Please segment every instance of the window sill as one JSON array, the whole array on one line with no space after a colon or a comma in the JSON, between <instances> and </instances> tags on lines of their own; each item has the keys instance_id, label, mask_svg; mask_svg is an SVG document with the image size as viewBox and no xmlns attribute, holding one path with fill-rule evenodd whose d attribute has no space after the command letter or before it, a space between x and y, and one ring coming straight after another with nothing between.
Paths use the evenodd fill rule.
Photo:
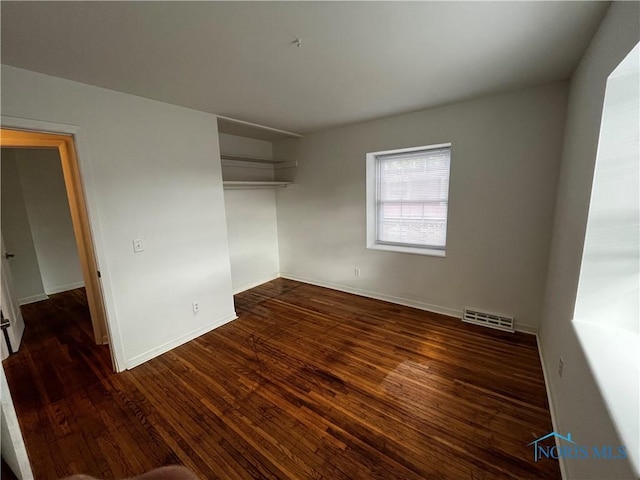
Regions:
<instances>
[{"instance_id":1,"label":"window sill","mask_svg":"<svg viewBox=\"0 0 640 480\"><path fill-rule=\"evenodd\" d=\"M379 244L373 243L375 244L367 244L367 249L393 252L400 253L405 253L421 255L440 257L446 257L446 251L437 249L414 247L394 245Z\"/></svg>"},{"instance_id":2,"label":"window sill","mask_svg":"<svg viewBox=\"0 0 640 480\"><path fill-rule=\"evenodd\" d=\"M612 328L574 318L572 324L586 357L592 373L601 393L613 422L623 443L626 447L631 463L635 467L636 472L640 471L640 453L638 404L639 398L639 377L638 354L640 347L640 337L637 332Z\"/></svg>"}]
</instances>

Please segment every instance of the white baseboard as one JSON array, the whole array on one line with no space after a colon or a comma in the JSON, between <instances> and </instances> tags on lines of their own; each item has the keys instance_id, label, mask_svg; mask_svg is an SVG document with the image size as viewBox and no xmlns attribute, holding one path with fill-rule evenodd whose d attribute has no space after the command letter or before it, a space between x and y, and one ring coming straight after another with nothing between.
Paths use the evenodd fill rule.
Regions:
<instances>
[{"instance_id":1,"label":"white baseboard","mask_svg":"<svg viewBox=\"0 0 640 480\"><path fill-rule=\"evenodd\" d=\"M297 275L284 272L280 272L280 276L284 278L341 291L379 300L388 301L388 302L411 307L430 312L444 315L460 319L462 319L463 314L462 310L430 304L410 299L360 289L345 285L302 277ZM516 321L514 327L516 331L533 335L537 334L537 328L526 324L520 324Z\"/></svg>"},{"instance_id":2,"label":"white baseboard","mask_svg":"<svg viewBox=\"0 0 640 480\"><path fill-rule=\"evenodd\" d=\"M29 304L41 301L46 300L50 297L44 293L40 293L42 294L31 295L33 296L24 297L19 299L18 302L20 306Z\"/></svg>"},{"instance_id":3,"label":"white baseboard","mask_svg":"<svg viewBox=\"0 0 640 480\"><path fill-rule=\"evenodd\" d=\"M514 329L519 332L537 336L538 332L538 328L537 327L521 323L520 323L516 320L515 319L514 325Z\"/></svg>"},{"instance_id":4,"label":"white baseboard","mask_svg":"<svg viewBox=\"0 0 640 480\"><path fill-rule=\"evenodd\" d=\"M125 369L131 369L141 364L173 349L198 337L236 319L237 315L234 311L213 323L188 333L176 339L159 346L125 361Z\"/></svg>"},{"instance_id":5,"label":"white baseboard","mask_svg":"<svg viewBox=\"0 0 640 480\"><path fill-rule=\"evenodd\" d=\"M294 274L281 272L280 276L284 278L349 293L380 300L386 301L397 304L407 306L430 312L441 314L461 319L463 314L462 310L453 309L451 308L438 306L422 302L395 296L359 289L345 285L302 277Z\"/></svg>"},{"instance_id":6,"label":"white baseboard","mask_svg":"<svg viewBox=\"0 0 640 480\"><path fill-rule=\"evenodd\" d=\"M556 410L551 389L551 384L549 380L549 373L545 363L542 344L538 333L535 334L542 368L546 391L549 405L549 409L553 427L553 431L558 432L562 431L556 416ZM569 479L564 456L559 456L559 465L562 479ZM557 436L555 439L557 445L559 449L560 447ZM539 432L541 435L547 432Z\"/></svg>"},{"instance_id":7,"label":"white baseboard","mask_svg":"<svg viewBox=\"0 0 640 480\"><path fill-rule=\"evenodd\" d=\"M75 283L68 284L64 285L56 286L55 287L46 289L45 292L48 295L56 294L75 289L80 288L85 286L84 282L77 282Z\"/></svg>"},{"instance_id":8,"label":"white baseboard","mask_svg":"<svg viewBox=\"0 0 640 480\"><path fill-rule=\"evenodd\" d=\"M280 273L276 272L258 281L252 282L244 285L236 289L234 289L233 293L234 295L250 289L276 279L280 277Z\"/></svg>"}]
</instances>

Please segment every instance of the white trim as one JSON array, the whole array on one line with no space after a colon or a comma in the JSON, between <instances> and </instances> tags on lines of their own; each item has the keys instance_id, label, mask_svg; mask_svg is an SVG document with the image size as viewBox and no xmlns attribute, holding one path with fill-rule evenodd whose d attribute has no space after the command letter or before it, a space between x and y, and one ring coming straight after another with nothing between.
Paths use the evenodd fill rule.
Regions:
<instances>
[{"instance_id":1,"label":"white trim","mask_svg":"<svg viewBox=\"0 0 640 480\"><path fill-rule=\"evenodd\" d=\"M416 308L421 310L444 315L462 320L464 310L435 305L415 300L356 288L346 285L303 277L293 274L284 272L280 272L280 277L344 292L358 295L369 298L381 300L400 305ZM538 330L536 327L525 324L521 324L515 321L514 326L515 331L528 334L536 335Z\"/></svg>"},{"instance_id":2,"label":"white trim","mask_svg":"<svg viewBox=\"0 0 640 480\"><path fill-rule=\"evenodd\" d=\"M224 167L242 168L253 169L262 169L271 171L275 170L273 164L247 161L226 159L221 156L221 165Z\"/></svg>"},{"instance_id":3,"label":"white trim","mask_svg":"<svg viewBox=\"0 0 640 480\"><path fill-rule=\"evenodd\" d=\"M519 332L537 336L538 334L538 327L526 324L519 323L516 318L515 320L514 318L514 330Z\"/></svg>"},{"instance_id":4,"label":"white trim","mask_svg":"<svg viewBox=\"0 0 640 480\"><path fill-rule=\"evenodd\" d=\"M293 184L292 182L284 181L276 182L278 181L223 181L223 189L227 190L236 189L242 189L275 188L285 188Z\"/></svg>"},{"instance_id":5,"label":"white trim","mask_svg":"<svg viewBox=\"0 0 640 480\"><path fill-rule=\"evenodd\" d=\"M562 430L557 419L556 408L553 399L554 397L551 390L551 384L545 362L545 356L543 353L543 349L539 334L535 333L539 356L542 368L544 381L545 384L551 419L552 421L553 431L557 432L561 432ZM558 460L562 479L567 479L569 478L564 456L560 455ZM560 448L558 437L555 437L555 441L558 448Z\"/></svg>"},{"instance_id":6,"label":"white trim","mask_svg":"<svg viewBox=\"0 0 640 480\"><path fill-rule=\"evenodd\" d=\"M222 166L236 167L241 168L253 168L273 170L292 168L296 168L298 164L297 160L289 161L275 159L257 158L221 154L220 157Z\"/></svg>"},{"instance_id":7,"label":"white trim","mask_svg":"<svg viewBox=\"0 0 640 480\"><path fill-rule=\"evenodd\" d=\"M263 284L276 279L280 277L280 274L276 272L276 273L270 275L258 281L252 282L245 284L238 288L233 290L233 295L235 295L245 291Z\"/></svg>"},{"instance_id":8,"label":"white trim","mask_svg":"<svg viewBox=\"0 0 640 480\"><path fill-rule=\"evenodd\" d=\"M274 170L286 169L291 168L296 168L298 167L298 163L295 159L294 161L287 161L278 163L273 166Z\"/></svg>"},{"instance_id":9,"label":"white trim","mask_svg":"<svg viewBox=\"0 0 640 480\"><path fill-rule=\"evenodd\" d=\"M388 150L368 153L367 155L379 156L383 155L398 154L408 153L410 152L426 150L433 150L452 147L452 142L436 144L431 145L412 147Z\"/></svg>"},{"instance_id":10,"label":"white trim","mask_svg":"<svg viewBox=\"0 0 640 480\"><path fill-rule=\"evenodd\" d=\"M228 117L220 115L215 115L218 119L228 123L238 125L242 127L246 127L250 129L254 129L258 132L262 131L276 136L277 137L282 136L288 138L301 138L304 136L299 134L279 129L258 124ZM217 128L220 133L225 133L224 129ZM257 137L248 137L251 138L259 138Z\"/></svg>"},{"instance_id":11,"label":"white trim","mask_svg":"<svg viewBox=\"0 0 640 480\"><path fill-rule=\"evenodd\" d=\"M18 301L19 305L21 306L41 301L49 299L48 295L44 293L33 295L26 297L20 298Z\"/></svg>"},{"instance_id":12,"label":"white trim","mask_svg":"<svg viewBox=\"0 0 640 480\"><path fill-rule=\"evenodd\" d=\"M91 150L79 126L2 115L0 121L2 127L49 133L66 134L73 135L74 139L80 176L82 180L90 231L92 235L97 265L101 273L101 282L103 301L105 309L105 317L110 348L115 371L120 372L125 369L125 357L115 303L113 296L105 252L97 199L91 169L90 154Z\"/></svg>"},{"instance_id":13,"label":"white trim","mask_svg":"<svg viewBox=\"0 0 640 480\"><path fill-rule=\"evenodd\" d=\"M80 128L76 125L57 123L32 119L21 118L5 115L1 115L1 124L3 128L18 129L27 131L66 134L72 134L74 135L79 132Z\"/></svg>"},{"instance_id":14,"label":"white trim","mask_svg":"<svg viewBox=\"0 0 640 480\"><path fill-rule=\"evenodd\" d=\"M428 248L414 247L402 245L382 244L373 242L375 243L369 244L368 242L366 248L371 250L390 251L388 252L404 253L424 255L445 258L446 256L446 251L444 250Z\"/></svg>"},{"instance_id":15,"label":"white trim","mask_svg":"<svg viewBox=\"0 0 640 480\"><path fill-rule=\"evenodd\" d=\"M366 247L369 248L371 246L376 245L377 239L377 223L376 200L377 178L376 153L368 153L366 156L366 217Z\"/></svg>"},{"instance_id":16,"label":"white trim","mask_svg":"<svg viewBox=\"0 0 640 480\"><path fill-rule=\"evenodd\" d=\"M226 161L240 162L249 163L257 163L268 164L273 165L273 164L282 162L283 160L260 156L237 154L229 154L221 152L220 155L221 160Z\"/></svg>"},{"instance_id":17,"label":"white trim","mask_svg":"<svg viewBox=\"0 0 640 480\"><path fill-rule=\"evenodd\" d=\"M284 278L349 293L402 305L411 307L430 312L441 314L460 319L462 318L462 310L439 306L434 305L410 299L359 289L345 285L302 277L291 273L280 272L280 276Z\"/></svg>"},{"instance_id":18,"label":"white trim","mask_svg":"<svg viewBox=\"0 0 640 480\"><path fill-rule=\"evenodd\" d=\"M421 151L436 150L446 148L452 149L452 142L438 144L397 149L374 152L367 153L365 157L366 203L366 249L375 250L440 257L446 257L446 246L440 249L427 246L395 244L382 243L378 241L378 188L379 176L378 157L386 155L397 154L401 155L412 152Z\"/></svg>"},{"instance_id":19,"label":"white trim","mask_svg":"<svg viewBox=\"0 0 640 480\"><path fill-rule=\"evenodd\" d=\"M80 281L82 282L77 282L69 284L56 286L52 288L45 289L46 295L51 295L64 292L75 289L85 287L84 281Z\"/></svg>"},{"instance_id":20,"label":"white trim","mask_svg":"<svg viewBox=\"0 0 640 480\"><path fill-rule=\"evenodd\" d=\"M234 311L211 324L195 330L176 339L154 348L142 354L136 356L126 361L125 365L127 369L131 369L141 364L167 352L202 335L215 329L238 318L236 312Z\"/></svg>"}]
</instances>

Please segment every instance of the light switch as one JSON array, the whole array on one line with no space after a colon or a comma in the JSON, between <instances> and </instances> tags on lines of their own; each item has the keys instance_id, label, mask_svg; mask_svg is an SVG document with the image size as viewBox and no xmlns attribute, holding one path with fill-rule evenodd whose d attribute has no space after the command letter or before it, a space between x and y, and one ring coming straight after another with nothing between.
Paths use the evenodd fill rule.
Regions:
<instances>
[{"instance_id":1,"label":"light switch","mask_svg":"<svg viewBox=\"0 0 640 480\"><path fill-rule=\"evenodd\" d=\"M135 239L133 240L133 244L134 252L136 253L144 251L144 247L143 242L141 239Z\"/></svg>"}]
</instances>

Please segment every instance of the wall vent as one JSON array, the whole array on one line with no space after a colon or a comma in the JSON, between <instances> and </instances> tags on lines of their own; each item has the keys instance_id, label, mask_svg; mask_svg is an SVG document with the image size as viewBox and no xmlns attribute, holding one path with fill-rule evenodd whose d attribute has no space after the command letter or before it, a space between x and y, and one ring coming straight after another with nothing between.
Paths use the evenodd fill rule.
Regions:
<instances>
[{"instance_id":1,"label":"wall vent","mask_svg":"<svg viewBox=\"0 0 640 480\"><path fill-rule=\"evenodd\" d=\"M505 331L514 332L514 319L511 317L506 317L494 314L483 312L476 310L465 308L462 320L466 322L480 325Z\"/></svg>"}]
</instances>

